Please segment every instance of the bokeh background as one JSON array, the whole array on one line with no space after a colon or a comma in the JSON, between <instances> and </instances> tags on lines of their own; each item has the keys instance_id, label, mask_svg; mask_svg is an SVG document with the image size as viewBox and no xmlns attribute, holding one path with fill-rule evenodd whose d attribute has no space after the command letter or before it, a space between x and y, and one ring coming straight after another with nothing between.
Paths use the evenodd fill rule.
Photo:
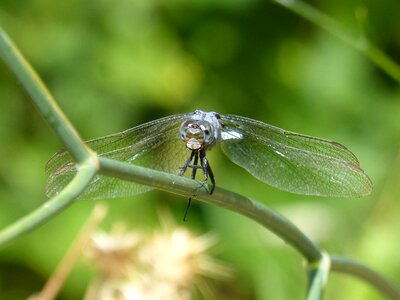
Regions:
<instances>
[{"instance_id":1,"label":"bokeh background","mask_svg":"<svg viewBox=\"0 0 400 300\"><path fill-rule=\"evenodd\" d=\"M42 0L0 0L0 22L44 80L62 108L85 140L120 131L159 117L199 109L246 116L294 131L335 140L347 145L359 158L374 184L372 196L358 199L337 199L299 196L279 191L259 182L226 158L218 148L209 155L218 185L258 200L287 216L311 238L328 251L356 258L388 277L400 283L400 183L400 92L398 83L349 46L284 8L269 1L259 0L117 0L60 1ZM235 268L235 279L214 284L216 299L303 299L306 288L303 258L286 244L250 220L226 210L197 202L191 209L189 223L181 223L187 199L157 190L131 198L106 201L110 211L104 224L107 229L116 221L125 221L131 229L145 232L159 227L157 209L168 208L179 224L200 235L211 230L220 237L214 256ZM5 227L43 203L46 178L44 166L48 158L62 146L30 101L28 96L4 63L0 61L0 226ZM41 288L66 251L96 203L92 201L80 201L35 231L21 238L0 252L0 299L23 299ZM400 61L400 3L396 0L372 1L315 1L311 3L356 33L361 29L354 10L362 8L368 13L366 21L362 26L370 39L395 60ZM372 288L346 275L331 274L325 299L382 299ZM80 299L94 273L90 266L80 261L62 289L59 299Z\"/></svg>"}]
</instances>

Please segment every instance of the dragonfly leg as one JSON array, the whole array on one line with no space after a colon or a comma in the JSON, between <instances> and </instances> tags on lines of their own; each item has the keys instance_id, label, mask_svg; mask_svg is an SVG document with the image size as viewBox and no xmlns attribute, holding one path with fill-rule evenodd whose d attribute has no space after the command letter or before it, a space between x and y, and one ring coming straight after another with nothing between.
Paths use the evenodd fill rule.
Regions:
<instances>
[{"instance_id":1,"label":"dragonfly leg","mask_svg":"<svg viewBox=\"0 0 400 300\"><path fill-rule=\"evenodd\" d=\"M196 153L193 151L192 151L189 158L187 160L181 169L180 168L179 176L183 176L186 171L188 167L191 167L191 164L190 164L193 159L193 157L194 157Z\"/></svg>"},{"instance_id":2,"label":"dragonfly leg","mask_svg":"<svg viewBox=\"0 0 400 300\"><path fill-rule=\"evenodd\" d=\"M198 162L199 156L197 151L194 156L194 158L193 165L189 165L191 168L192 166L192 170L191 179L193 179L194 181L198 167Z\"/></svg>"},{"instance_id":3,"label":"dragonfly leg","mask_svg":"<svg viewBox=\"0 0 400 300\"><path fill-rule=\"evenodd\" d=\"M214 175L212 171L208 161L206 157L206 153L203 149L200 153L201 165L202 171L203 169L204 179L200 187L199 188L204 187L207 182L207 181L209 177L212 185L211 190L209 190L209 192L210 196L213 192L215 188L215 180Z\"/></svg>"},{"instance_id":4,"label":"dragonfly leg","mask_svg":"<svg viewBox=\"0 0 400 300\"><path fill-rule=\"evenodd\" d=\"M190 165L190 166L192 169L192 173L191 178L194 179L195 179L195 174L196 176L197 169L202 169L204 173L204 168L201 161L201 165L198 165L199 153L196 153L193 165ZM197 187L193 195L194 197L197 196L198 191L204 186L207 180L207 176L202 183ZM202 152L200 152L200 158L202 162Z\"/></svg>"},{"instance_id":5,"label":"dragonfly leg","mask_svg":"<svg viewBox=\"0 0 400 300\"><path fill-rule=\"evenodd\" d=\"M194 155L194 158L193 165L191 166L192 168L191 179L195 180L196 173L198 168L197 167L199 156L197 151ZM191 203L191 197L189 197L187 206L185 212L183 220L185 223L187 220L187 216ZM188 164L186 168L191 165L189 164ZM192 158L193 155L191 155L191 158ZM192 160L190 159L189 163ZM193 151L192 153L194 153Z\"/></svg>"},{"instance_id":6,"label":"dragonfly leg","mask_svg":"<svg viewBox=\"0 0 400 300\"><path fill-rule=\"evenodd\" d=\"M209 176L211 183L212 186L210 191L209 192L210 196L212 194L215 188L215 178L210 165L207 159L206 158L207 163L206 168L207 168L207 172Z\"/></svg>"}]
</instances>

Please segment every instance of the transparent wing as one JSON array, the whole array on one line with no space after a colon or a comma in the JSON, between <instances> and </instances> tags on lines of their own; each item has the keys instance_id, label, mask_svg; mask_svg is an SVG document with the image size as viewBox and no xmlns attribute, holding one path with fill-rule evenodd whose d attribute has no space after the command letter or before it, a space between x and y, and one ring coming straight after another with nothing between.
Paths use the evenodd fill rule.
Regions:
<instances>
[{"instance_id":1,"label":"transparent wing","mask_svg":"<svg viewBox=\"0 0 400 300\"><path fill-rule=\"evenodd\" d=\"M223 126L223 140L221 144L224 153L234 162L245 169L254 176L264 182L279 189L299 194L312 195L346 197L352 197L368 195L372 189L372 184L370 180L360 167L357 158L344 146L335 142L290 132L264 123L243 117L231 115L221 115L221 122Z\"/></svg>"},{"instance_id":2,"label":"transparent wing","mask_svg":"<svg viewBox=\"0 0 400 300\"><path fill-rule=\"evenodd\" d=\"M180 124L193 114L189 113L170 116L147 123L127 130L122 132L88 141L85 143L99 155L109 158L126 162L133 164L163 171L177 174L189 155L184 144L178 137ZM117 198L129 196L145 192L152 189L149 187L111 177L96 175L96 176L79 199L92 199ZM46 166L46 171L49 175L46 190L46 196L52 197L60 192L71 180L76 172L76 167L71 157L68 152L61 150L54 155L48 162Z\"/></svg>"}]
</instances>

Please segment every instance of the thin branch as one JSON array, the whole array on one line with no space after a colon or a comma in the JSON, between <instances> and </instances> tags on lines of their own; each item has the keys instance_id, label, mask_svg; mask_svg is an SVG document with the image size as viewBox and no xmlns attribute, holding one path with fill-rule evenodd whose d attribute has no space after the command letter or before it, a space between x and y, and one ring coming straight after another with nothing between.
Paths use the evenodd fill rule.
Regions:
<instances>
[{"instance_id":1,"label":"thin branch","mask_svg":"<svg viewBox=\"0 0 400 300\"><path fill-rule=\"evenodd\" d=\"M60 212L72 202L85 188L88 185L95 174L98 166L97 157L85 145L72 125L58 106L50 93L37 74L2 28L0 26L0 54L9 67L14 73L29 94L39 110L45 119L50 125L71 155L78 163L78 173L68 186L57 196L47 202L37 209L11 225L0 232L0 247L24 234L36 228L43 223Z\"/></svg>"},{"instance_id":2,"label":"thin branch","mask_svg":"<svg viewBox=\"0 0 400 300\"><path fill-rule=\"evenodd\" d=\"M375 271L356 261L355 260L336 255L331 255L331 267L332 271L339 273L343 273L354 276L370 284L380 291L388 298L391 299L396 300L400 299L400 287L397 285L389 281L381 275Z\"/></svg>"},{"instance_id":3,"label":"thin branch","mask_svg":"<svg viewBox=\"0 0 400 300\"><path fill-rule=\"evenodd\" d=\"M198 187L198 183L194 180L179 176L137 166L105 158L106 157L99 157L100 167L100 173L110 176L147 185L165 191L181 195L185 197L191 196L196 199L223 207L249 217L261 224L276 234L299 251L307 260L312 262L321 260L321 252L317 246L292 223L282 215L255 201L253 201L248 198L227 190L216 188L213 194L210 196L206 190L199 191L194 197L193 195Z\"/></svg>"},{"instance_id":4,"label":"thin branch","mask_svg":"<svg viewBox=\"0 0 400 300\"><path fill-rule=\"evenodd\" d=\"M33 101L45 119L56 133L66 148L77 162L81 162L89 158L89 151L72 125L61 110L48 90L40 78L12 41L0 26L0 54L9 67L14 73L31 97Z\"/></svg>"},{"instance_id":5,"label":"thin branch","mask_svg":"<svg viewBox=\"0 0 400 300\"><path fill-rule=\"evenodd\" d=\"M342 26L339 22L308 4L304 2L296 0L272 0L275 2L297 14L335 36L366 56L372 62L395 80L400 82L400 66L392 59L372 43L363 35L357 36Z\"/></svg>"},{"instance_id":6,"label":"thin branch","mask_svg":"<svg viewBox=\"0 0 400 300\"><path fill-rule=\"evenodd\" d=\"M78 172L69 184L56 196L32 212L23 217L19 220L4 229L0 231L0 247L4 247L6 244L31 231L38 227L59 213L71 204L73 200L81 194L90 182L96 173L97 170L96 163L91 159L78 166Z\"/></svg>"},{"instance_id":7,"label":"thin branch","mask_svg":"<svg viewBox=\"0 0 400 300\"><path fill-rule=\"evenodd\" d=\"M329 254L323 253L321 260L319 262L313 263L308 264L308 280L309 284L308 285L307 300L323 300L323 293L327 282L330 269L330 259Z\"/></svg>"},{"instance_id":8,"label":"thin branch","mask_svg":"<svg viewBox=\"0 0 400 300\"><path fill-rule=\"evenodd\" d=\"M305 257L310 264L320 264L323 257L323 253L316 245L285 217L263 205L238 194L217 187L211 197L206 191L199 191L194 199L202 200L204 202L217 205L239 213L246 216L259 223L274 233L296 249ZM193 195L194 191L198 188L198 183L193 180L175 175L141 167L109 159L103 157L99 157L100 167L100 173L104 175L115 177L125 180L147 185L155 188L187 197ZM360 263L352 261L338 261L337 257L333 257L331 262L332 266L331 270L346 273L360 278L369 282L385 295L391 294L397 297L392 299L400 299L400 293L395 285L381 275L379 275ZM327 267L323 269L327 272Z\"/></svg>"}]
</instances>

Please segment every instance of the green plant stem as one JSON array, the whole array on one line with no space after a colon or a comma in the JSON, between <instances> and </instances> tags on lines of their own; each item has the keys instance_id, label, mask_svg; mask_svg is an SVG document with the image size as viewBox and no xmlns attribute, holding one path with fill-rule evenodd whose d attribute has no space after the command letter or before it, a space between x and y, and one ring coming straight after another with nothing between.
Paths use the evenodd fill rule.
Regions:
<instances>
[{"instance_id":1,"label":"green plant stem","mask_svg":"<svg viewBox=\"0 0 400 300\"><path fill-rule=\"evenodd\" d=\"M9 67L14 73L31 97L33 101L43 116L58 136L63 143L65 147L70 153L74 159L78 162L88 159L89 155L89 151L79 136L77 132L61 110L42 81L34 70L1 27L0 28L0 54Z\"/></svg>"},{"instance_id":2,"label":"green plant stem","mask_svg":"<svg viewBox=\"0 0 400 300\"><path fill-rule=\"evenodd\" d=\"M320 261L308 264L308 285L307 300L319 300L323 299L323 294L330 270L330 259L329 254L323 253L322 257Z\"/></svg>"},{"instance_id":3,"label":"green plant stem","mask_svg":"<svg viewBox=\"0 0 400 300\"><path fill-rule=\"evenodd\" d=\"M338 22L310 5L304 2L296 0L273 0L277 3L297 14L301 16L305 19L325 30L343 41L369 58L372 62L395 80L400 82L400 66L387 55L374 45L363 35L357 36L351 33Z\"/></svg>"},{"instance_id":4,"label":"green plant stem","mask_svg":"<svg viewBox=\"0 0 400 300\"><path fill-rule=\"evenodd\" d=\"M389 281L381 275L371 269L360 263L354 260L340 256L336 255L331 255L331 270L339 273L343 273L347 274L352 275L370 284L380 291L389 299L397 300L400 299L400 287Z\"/></svg>"},{"instance_id":5,"label":"green plant stem","mask_svg":"<svg viewBox=\"0 0 400 300\"><path fill-rule=\"evenodd\" d=\"M269 229L297 249L309 261L318 261L321 257L321 253L317 246L309 239L295 226L288 220L280 214L257 202L253 201L248 198L227 190L216 188L211 197L206 190L199 191L194 198L232 210L249 217ZM99 157L100 167L100 172L105 175L111 176L148 185L158 189L188 197L193 195L198 186L198 182L187 178L154 170L148 169L109 159L103 157Z\"/></svg>"},{"instance_id":6,"label":"green plant stem","mask_svg":"<svg viewBox=\"0 0 400 300\"><path fill-rule=\"evenodd\" d=\"M97 170L96 165L97 164L90 160L84 162L79 165L77 174L69 184L56 196L32 212L23 217L11 225L0 231L0 248L24 234L33 230L45 222L59 213L73 202L75 198L81 194L93 178Z\"/></svg>"},{"instance_id":7,"label":"green plant stem","mask_svg":"<svg viewBox=\"0 0 400 300\"><path fill-rule=\"evenodd\" d=\"M246 216L259 223L277 235L300 252L306 258L310 265L314 264L324 266L320 271L320 277L328 271L327 264L322 264L323 252L295 226L283 216L259 203L237 194L217 187L211 197L205 190L198 191L193 198L209 203L217 205L239 213ZM198 182L172 174L162 172L133 165L109 159L103 157L99 157L100 169L101 174L139 183L186 197L192 196L198 187ZM346 261L341 261L342 265L340 267L336 258L334 256L335 264L333 270L337 271L339 266L341 272L350 274L370 282L380 291L386 295L391 292L400 299L400 293L396 291L395 285L383 277L371 276L370 272L358 272L363 264L352 262L348 264ZM369 270L365 265L364 269ZM391 291L388 287L392 287Z\"/></svg>"}]
</instances>

